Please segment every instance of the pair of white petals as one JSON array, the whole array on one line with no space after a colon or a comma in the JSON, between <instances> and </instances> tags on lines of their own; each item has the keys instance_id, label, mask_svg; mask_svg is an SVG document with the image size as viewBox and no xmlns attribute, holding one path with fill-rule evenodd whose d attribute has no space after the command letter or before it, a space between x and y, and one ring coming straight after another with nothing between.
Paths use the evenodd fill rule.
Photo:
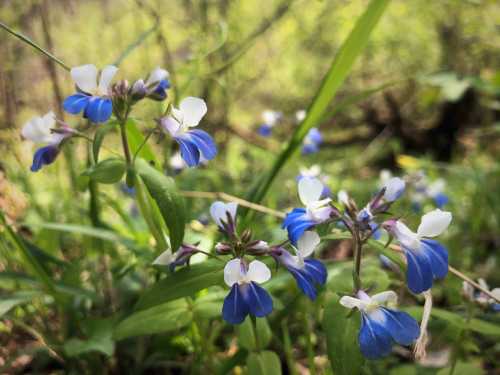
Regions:
<instances>
[{"instance_id":1,"label":"pair of white petals","mask_svg":"<svg viewBox=\"0 0 500 375\"><path fill-rule=\"evenodd\" d=\"M178 136L190 128L198 125L207 112L207 106L204 100L196 97L187 97L181 101L178 109L176 108L172 108L172 116L164 117L161 121L161 126L173 136Z\"/></svg>"},{"instance_id":2,"label":"pair of white petals","mask_svg":"<svg viewBox=\"0 0 500 375\"><path fill-rule=\"evenodd\" d=\"M400 221L397 221L394 233L396 237L403 245L416 250L419 246L421 238L430 238L438 236L446 230L452 221L452 216L451 212L436 209L422 216L420 225L418 227L416 233L409 229L405 224Z\"/></svg>"},{"instance_id":3,"label":"pair of white petals","mask_svg":"<svg viewBox=\"0 0 500 375\"><path fill-rule=\"evenodd\" d=\"M271 272L267 266L262 262L254 259L249 265L247 270L245 265L238 257L229 261L224 268L224 282L230 287L237 283L240 284L254 282L261 284L267 281L271 278Z\"/></svg>"},{"instance_id":4,"label":"pair of white petals","mask_svg":"<svg viewBox=\"0 0 500 375\"><path fill-rule=\"evenodd\" d=\"M24 139L31 141L35 143L46 144L57 144L65 137L61 134L53 133L50 131L55 127L56 121L54 112L50 111L43 116L36 116L29 120L23 127L21 133Z\"/></svg>"},{"instance_id":5,"label":"pair of white petals","mask_svg":"<svg viewBox=\"0 0 500 375\"><path fill-rule=\"evenodd\" d=\"M117 66L109 65L104 67L101 72L99 82L97 78L98 74L98 70L96 66L91 64L84 65L72 68L70 72L72 79L80 90L86 93L96 95L103 95L101 96L109 95L111 82L118 70Z\"/></svg>"},{"instance_id":6,"label":"pair of white petals","mask_svg":"<svg viewBox=\"0 0 500 375\"><path fill-rule=\"evenodd\" d=\"M330 198L320 199L324 189L323 183L318 178L304 177L298 181L298 192L300 201L304 204L307 209L307 213L312 220L319 221L325 220L329 217L330 211L328 204L331 200Z\"/></svg>"},{"instance_id":7,"label":"pair of white petals","mask_svg":"<svg viewBox=\"0 0 500 375\"><path fill-rule=\"evenodd\" d=\"M358 291L358 298L353 297L349 296L343 296L339 301L341 305L347 308L351 309L356 308L363 312L366 312L381 305L388 303L397 303L397 294L393 291L387 291L376 294L370 297L364 291Z\"/></svg>"},{"instance_id":8,"label":"pair of white petals","mask_svg":"<svg viewBox=\"0 0 500 375\"><path fill-rule=\"evenodd\" d=\"M219 227L223 227L222 221L227 223L227 214L228 212L234 223L235 220L238 204L234 202L225 203L220 201L216 201L211 205L210 210L210 214L215 222Z\"/></svg>"}]
</instances>

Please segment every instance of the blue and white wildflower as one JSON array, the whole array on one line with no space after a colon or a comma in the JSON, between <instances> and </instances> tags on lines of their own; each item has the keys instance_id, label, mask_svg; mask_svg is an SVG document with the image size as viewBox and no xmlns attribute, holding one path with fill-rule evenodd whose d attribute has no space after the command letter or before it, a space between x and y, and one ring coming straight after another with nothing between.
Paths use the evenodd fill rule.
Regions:
<instances>
[{"instance_id":1,"label":"blue and white wildflower","mask_svg":"<svg viewBox=\"0 0 500 375\"><path fill-rule=\"evenodd\" d=\"M421 222L416 233L412 231L404 224L398 220L389 220L384 222L383 226L389 233L395 237L403 249L406 256L407 264L407 281L409 289L416 294L421 293L431 288L433 284L433 279L442 279L447 275L448 269L448 253L446 248L438 242L429 238L438 236L445 231L451 222L452 216L451 212L442 211L437 209L422 216Z\"/></svg>"},{"instance_id":2,"label":"blue and white wildflower","mask_svg":"<svg viewBox=\"0 0 500 375\"><path fill-rule=\"evenodd\" d=\"M472 302L476 303L484 308L490 309L495 312L500 312L500 304L494 299L482 291L478 290L477 292L473 286L464 280L462 291L465 297ZM482 288L488 291L500 300L500 288L495 288L490 290L489 286L483 278L479 278L478 283Z\"/></svg>"},{"instance_id":3,"label":"blue and white wildflower","mask_svg":"<svg viewBox=\"0 0 500 375\"><path fill-rule=\"evenodd\" d=\"M396 343L406 346L410 345L418 338L420 331L418 323L409 314L383 306L387 303L395 304L397 300L396 292L388 291L376 294L371 297L362 291L358 291L357 298L345 296L340 299L341 305L350 309L357 308L361 313L361 326L358 338L359 345L362 353L367 359L376 359L389 355L392 350L392 346Z\"/></svg>"},{"instance_id":4,"label":"blue and white wildflower","mask_svg":"<svg viewBox=\"0 0 500 375\"><path fill-rule=\"evenodd\" d=\"M324 285L327 279L327 272L326 268L322 262L318 260L309 258L320 243L320 237L316 232L306 231L297 242L297 247L295 249L296 255L292 255L288 251L281 247L274 248L271 252L271 255L290 272L295 279L300 290L308 297L312 300L316 300L317 294L316 287Z\"/></svg>"},{"instance_id":5,"label":"blue and white wildflower","mask_svg":"<svg viewBox=\"0 0 500 375\"><path fill-rule=\"evenodd\" d=\"M444 179L440 178L432 182L427 188L427 194L434 202L438 208L442 208L449 202L449 198L445 191L446 187L446 183Z\"/></svg>"},{"instance_id":6,"label":"blue and white wildflower","mask_svg":"<svg viewBox=\"0 0 500 375\"><path fill-rule=\"evenodd\" d=\"M262 114L262 118L263 122L260 126L258 130L258 134L264 137L268 137L272 134L272 130L276 124L280 121L283 115L281 112L269 110L265 110Z\"/></svg>"},{"instance_id":7,"label":"blue and white wildflower","mask_svg":"<svg viewBox=\"0 0 500 375\"><path fill-rule=\"evenodd\" d=\"M304 139L301 154L306 155L318 152L320 146L323 141L322 135L321 135L320 131L316 128L311 128Z\"/></svg>"},{"instance_id":8,"label":"blue and white wildflower","mask_svg":"<svg viewBox=\"0 0 500 375\"><path fill-rule=\"evenodd\" d=\"M137 100L147 97L151 99L161 101L167 98L167 91L171 86L169 79L169 73L164 69L157 67L149 75L145 82L141 79L137 80L132 87L131 93L133 97Z\"/></svg>"},{"instance_id":9,"label":"blue and white wildflower","mask_svg":"<svg viewBox=\"0 0 500 375\"><path fill-rule=\"evenodd\" d=\"M196 127L207 112L207 107L205 101L199 98L193 97L188 97L182 100L178 109L172 107L172 116L163 117L160 121L161 127L173 137L180 146L181 155L183 159L190 168L199 165L203 158L207 160L211 160L217 155L217 148L215 143L211 136L204 131L192 128Z\"/></svg>"},{"instance_id":10,"label":"blue and white wildflower","mask_svg":"<svg viewBox=\"0 0 500 375\"><path fill-rule=\"evenodd\" d=\"M168 249L162 253L154 260L152 264L160 266L167 266L171 272L174 272L176 267L188 264L191 257L200 251L196 247L186 244L182 244L178 250L174 253L169 249Z\"/></svg>"},{"instance_id":11,"label":"blue and white wildflower","mask_svg":"<svg viewBox=\"0 0 500 375\"><path fill-rule=\"evenodd\" d=\"M98 71L95 65L89 64L72 68L70 73L72 78L76 85L78 92L68 97L64 100L63 107L66 112L73 114L77 114L83 111L83 117L95 123L102 123L107 121L111 117L113 110L113 106L111 96L111 82L118 69L118 68L112 65L106 66L101 72L99 82L97 82Z\"/></svg>"},{"instance_id":12,"label":"blue and white wildflower","mask_svg":"<svg viewBox=\"0 0 500 375\"><path fill-rule=\"evenodd\" d=\"M302 178L298 183L299 200L304 204L305 208L294 208L291 212L287 214L283 223L282 228L287 230L289 239L293 245L297 245L297 242L304 232L309 229L330 219L333 209L329 204L331 200L330 198L320 199L324 190L324 185L317 178Z\"/></svg>"},{"instance_id":13,"label":"blue and white wildflower","mask_svg":"<svg viewBox=\"0 0 500 375\"><path fill-rule=\"evenodd\" d=\"M263 317L271 313L273 308L273 301L267 291L258 285L267 281L271 278L271 273L268 267L262 261L254 260L248 265L242 259L236 258L229 261L224 268L224 282L232 289L224 300L222 312L223 318L227 322L233 324L241 324L249 314L258 317Z\"/></svg>"},{"instance_id":14,"label":"blue and white wildflower","mask_svg":"<svg viewBox=\"0 0 500 375\"><path fill-rule=\"evenodd\" d=\"M54 162L59 153L61 141L72 133L69 127L62 133L54 133L53 131L56 123L55 114L51 111L41 117L36 116L29 120L23 127L21 133L24 139L31 141L36 144L46 144L42 147L37 149L34 155L31 170L33 172L40 170L44 165L48 165Z\"/></svg>"}]
</instances>

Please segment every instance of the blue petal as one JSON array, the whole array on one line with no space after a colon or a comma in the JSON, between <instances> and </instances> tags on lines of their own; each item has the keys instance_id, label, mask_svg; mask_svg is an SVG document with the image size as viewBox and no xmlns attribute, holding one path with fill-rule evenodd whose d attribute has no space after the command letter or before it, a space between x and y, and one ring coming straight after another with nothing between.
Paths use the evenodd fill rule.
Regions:
<instances>
[{"instance_id":1,"label":"blue petal","mask_svg":"<svg viewBox=\"0 0 500 375\"><path fill-rule=\"evenodd\" d=\"M266 124L262 124L258 129L258 134L264 137L269 137L272 133L272 127Z\"/></svg>"},{"instance_id":2,"label":"blue petal","mask_svg":"<svg viewBox=\"0 0 500 375\"><path fill-rule=\"evenodd\" d=\"M362 313L362 320L360 332L359 331L358 339L361 351L364 356L369 359L376 359L390 354L392 347L392 338L390 334L383 325L371 319L366 315Z\"/></svg>"},{"instance_id":3,"label":"blue petal","mask_svg":"<svg viewBox=\"0 0 500 375\"><path fill-rule=\"evenodd\" d=\"M420 329L417 321L408 314L404 312L400 311L390 310L392 309L381 308L386 318L385 327L392 337L396 342L402 345L409 345L415 341L418 337L420 333Z\"/></svg>"},{"instance_id":4,"label":"blue petal","mask_svg":"<svg viewBox=\"0 0 500 375\"><path fill-rule=\"evenodd\" d=\"M315 222L310 220L297 220L297 221L289 225L287 229L288 231L288 235L292 244L296 246L297 242L306 230L310 229L311 227L315 225Z\"/></svg>"},{"instance_id":5,"label":"blue petal","mask_svg":"<svg viewBox=\"0 0 500 375\"><path fill-rule=\"evenodd\" d=\"M307 273L303 270L295 269L297 268L290 267L289 270L295 279L300 290L309 298L313 301L316 299L317 295L316 289L314 285L313 286L313 281Z\"/></svg>"},{"instance_id":6,"label":"blue petal","mask_svg":"<svg viewBox=\"0 0 500 375\"><path fill-rule=\"evenodd\" d=\"M249 312L249 308L243 296L239 286L236 282L232 287L230 293L226 297L223 304L222 315L224 320L231 324L238 324L242 323L245 319Z\"/></svg>"},{"instance_id":7,"label":"blue petal","mask_svg":"<svg viewBox=\"0 0 500 375\"><path fill-rule=\"evenodd\" d=\"M200 130L192 130L188 133L191 138L192 142L198 147L200 151L203 155L206 160L212 160L217 154L217 147L213 139L209 134L204 131Z\"/></svg>"},{"instance_id":8,"label":"blue petal","mask_svg":"<svg viewBox=\"0 0 500 375\"><path fill-rule=\"evenodd\" d=\"M186 138L184 137L175 137L175 139L179 144L182 158L190 168L198 165L200 161L200 152L198 148L191 140Z\"/></svg>"},{"instance_id":9,"label":"blue petal","mask_svg":"<svg viewBox=\"0 0 500 375\"><path fill-rule=\"evenodd\" d=\"M443 193L439 193L434 197L434 201L437 207L440 208L441 208L449 202L449 200L448 196Z\"/></svg>"},{"instance_id":10,"label":"blue petal","mask_svg":"<svg viewBox=\"0 0 500 375\"><path fill-rule=\"evenodd\" d=\"M373 221L372 221L368 224L373 232L372 233L372 238L376 240L379 240L381 237L382 233L380 229L380 225Z\"/></svg>"},{"instance_id":11,"label":"blue petal","mask_svg":"<svg viewBox=\"0 0 500 375\"><path fill-rule=\"evenodd\" d=\"M66 98L63 103L63 109L67 112L71 114L77 114L84 110L87 106L89 102L90 98L90 96L81 93L77 93Z\"/></svg>"},{"instance_id":12,"label":"blue petal","mask_svg":"<svg viewBox=\"0 0 500 375\"><path fill-rule=\"evenodd\" d=\"M443 278L447 275L448 271L448 253L445 247L438 242L434 240L425 239L421 241L422 245L422 251L424 251L428 258L430 262L434 278Z\"/></svg>"},{"instance_id":13,"label":"blue petal","mask_svg":"<svg viewBox=\"0 0 500 375\"><path fill-rule=\"evenodd\" d=\"M50 145L37 149L34 155L32 164L31 168L30 168L32 172L36 172L40 170L43 165L48 165L54 162L59 152L59 147L52 145Z\"/></svg>"},{"instance_id":14,"label":"blue petal","mask_svg":"<svg viewBox=\"0 0 500 375\"><path fill-rule=\"evenodd\" d=\"M104 98L95 96L90 98L88 105L85 109L84 113L84 117L88 118L91 121L95 123L102 123L107 121L111 117L112 113L112 102L110 98Z\"/></svg>"},{"instance_id":15,"label":"blue petal","mask_svg":"<svg viewBox=\"0 0 500 375\"><path fill-rule=\"evenodd\" d=\"M299 217L305 214L306 212L307 211L303 208L294 208L291 212L287 214L283 223L282 226L283 229L287 227L290 223L294 221Z\"/></svg>"},{"instance_id":16,"label":"blue petal","mask_svg":"<svg viewBox=\"0 0 500 375\"><path fill-rule=\"evenodd\" d=\"M325 266L321 261L314 259L307 259L304 261L305 265L304 270L316 284L323 285L326 283L327 277L327 270Z\"/></svg>"},{"instance_id":17,"label":"blue petal","mask_svg":"<svg viewBox=\"0 0 500 375\"><path fill-rule=\"evenodd\" d=\"M257 317L263 317L271 313L273 308L273 302L270 296L267 291L254 282L249 283L240 285L241 293L248 307L250 314L251 314Z\"/></svg>"},{"instance_id":18,"label":"blue petal","mask_svg":"<svg viewBox=\"0 0 500 375\"><path fill-rule=\"evenodd\" d=\"M302 155L306 155L316 153L320 150L319 149L318 145L314 144L304 144L301 151Z\"/></svg>"},{"instance_id":19,"label":"blue petal","mask_svg":"<svg viewBox=\"0 0 500 375\"><path fill-rule=\"evenodd\" d=\"M405 248L405 252L408 266L407 269L407 281L409 289L414 293L418 294L431 288L433 281L433 277L432 268L428 258L423 251L413 251Z\"/></svg>"},{"instance_id":20,"label":"blue petal","mask_svg":"<svg viewBox=\"0 0 500 375\"><path fill-rule=\"evenodd\" d=\"M321 144L323 140L320 131L316 128L311 128L306 136L309 141L314 144L317 145Z\"/></svg>"}]
</instances>

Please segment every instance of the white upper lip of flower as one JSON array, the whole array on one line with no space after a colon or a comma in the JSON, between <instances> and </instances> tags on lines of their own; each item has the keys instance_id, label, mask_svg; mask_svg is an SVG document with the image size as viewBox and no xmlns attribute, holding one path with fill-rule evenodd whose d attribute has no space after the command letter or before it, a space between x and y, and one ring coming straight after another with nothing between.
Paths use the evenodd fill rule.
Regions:
<instances>
[{"instance_id":1,"label":"white upper lip of flower","mask_svg":"<svg viewBox=\"0 0 500 375\"><path fill-rule=\"evenodd\" d=\"M224 269L224 282L230 287L237 283L239 284L243 284L252 282L263 283L267 281L271 278L271 273L268 267L262 262L254 259L248 266L248 271L246 267L239 258L235 258L227 262L227 263Z\"/></svg>"},{"instance_id":2,"label":"white upper lip of flower","mask_svg":"<svg viewBox=\"0 0 500 375\"><path fill-rule=\"evenodd\" d=\"M54 112L50 111L43 116L35 116L24 125L21 133L24 138L35 143L58 144L64 137L64 135L50 132L52 128L54 128L56 122Z\"/></svg>"},{"instance_id":3,"label":"white upper lip of flower","mask_svg":"<svg viewBox=\"0 0 500 375\"><path fill-rule=\"evenodd\" d=\"M152 86L153 84L157 84L163 80L168 78L170 76L169 75L168 71L159 67L157 67L150 73L145 83L145 86Z\"/></svg>"},{"instance_id":4,"label":"white upper lip of flower","mask_svg":"<svg viewBox=\"0 0 500 375\"><path fill-rule=\"evenodd\" d=\"M324 187L322 183L316 178L305 177L299 180L298 187L299 199L305 206L307 210L307 214L311 220L318 221L327 219L330 212L328 205L332 199L328 198L320 200Z\"/></svg>"},{"instance_id":5,"label":"white upper lip of flower","mask_svg":"<svg viewBox=\"0 0 500 375\"><path fill-rule=\"evenodd\" d=\"M207 112L207 107L205 101L202 99L194 97L187 97L180 102L179 109L172 107L172 116L168 116L161 119L161 126L173 136L177 136L187 131L191 127L196 127Z\"/></svg>"},{"instance_id":6,"label":"white upper lip of flower","mask_svg":"<svg viewBox=\"0 0 500 375\"><path fill-rule=\"evenodd\" d=\"M364 291L358 291L358 298L353 297L349 296L343 296L339 301L341 305L345 307L350 309L357 308L363 312L372 312L382 305L390 302L393 303L397 303L397 294L393 291L387 291L376 294L370 297Z\"/></svg>"},{"instance_id":7,"label":"white upper lip of flower","mask_svg":"<svg viewBox=\"0 0 500 375\"><path fill-rule=\"evenodd\" d=\"M170 265L175 259L175 257L170 249L167 249L162 253L154 260L152 264L155 265Z\"/></svg>"},{"instance_id":8,"label":"white upper lip of flower","mask_svg":"<svg viewBox=\"0 0 500 375\"><path fill-rule=\"evenodd\" d=\"M452 218L452 214L449 212L436 209L422 216L421 221L416 233L412 231L404 224L398 220L395 225L393 232L394 235L402 245L408 248L416 250L420 249L420 242L423 238L430 237L436 237L446 230L451 222Z\"/></svg>"},{"instance_id":9,"label":"white upper lip of flower","mask_svg":"<svg viewBox=\"0 0 500 375\"><path fill-rule=\"evenodd\" d=\"M99 82L97 80L98 71L95 65L91 64L79 66L71 69L70 73L73 80L79 89L84 92L89 94L101 96L105 96L110 94L110 85L113 78L118 70L118 68L112 65L109 65L103 68L101 72Z\"/></svg>"},{"instance_id":10,"label":"white upper lip of flower","mask_svg":"<svg viewBox=\"0 0 500 375\"><path fill-rule=\"evenodd\" d=\"M234 202L225 203L220 201L216 201L211 205L210 210L210 214L218 226L222 228L222 222L227 222L227 212L235 222L235 220L238 204Z\"/></svg>"},{"instance_id":11,"label":"white upper lip of flower","mask_svg":"<svg viewBox=\"0 0 500 375\"><path fill-rule=\"evenodd\" d=\"M311 231L306 231L299 239L297 242L297 246L298 247L294 248L296 252L296 256L292 256L295 262L296 267L300 268L304 267L304 259L312 254L316 248L320 243L320 239L319 235L315 232Z\"/></svg>"}]
</instances>

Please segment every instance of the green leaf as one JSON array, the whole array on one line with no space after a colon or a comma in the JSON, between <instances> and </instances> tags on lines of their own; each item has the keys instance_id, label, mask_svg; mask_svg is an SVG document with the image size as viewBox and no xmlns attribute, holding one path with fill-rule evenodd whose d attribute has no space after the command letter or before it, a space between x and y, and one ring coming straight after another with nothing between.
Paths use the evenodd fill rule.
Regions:
<instances>
[{"instance_id":1,"label":"green leaf","mask_svg":"<svg viewBox=\"0 0 500 375\"><path fill-rule=\"evenodd\" d=\"M120 181L125 173L126 167L125 161L123 159L115 158L111 158L104 160L89 168L84 172L84 175L88 175L91 179L99 183L108 184L112 184Z\"/></svg>"},{"instance_id":2,"label":"green leaf","mask_svg":"<svg viewBox=\"0 0 500 375\"><path fill-rule=\"evenodd\" d=\"M277 375L282 374L281 364L279 356L275 353L271 351L261 351L263 352L249 354L247 358L247 369L249 375Z\"/></svg>"},{"instance_id":3,"label":"green leaf","mask_svg":"<svg viewBox=\"0 0 500 375\"><path fill-rule=\"evenodd\" d=\"M269 325L268 321L266 317L261 317L263 318L256 318L256 332L259 348L259 349L263 349L267 347L270 343L272 338L272 332Z\"/></svg>"},{"instance_id":4,"label":"green leaf","mask_svg":"<svg viewBox=\"0 0 500 375\"><path fill-rule=\"evenodd\" d=\"M143 135L137 126L137 122L133 119L129 118L126 124L126 129L128 141L131 152L135 155L142 144L142 147L137 156L149 162L153 162L154 166L160 166L155 154L147 143L144 143L144 137Z\"/></svg>"},{"instance_id":5,"label":"green leaf","mask_svg":"<svg viewBox=\"0 0 500 375\"><path fill-rule=\"evenodd\" d=\"M173 273L168 276L154 285L142 295L137 304L135 309L145 309L160 304L180 298L194 295L195 293L208 287L220 284L223 279L223 273L224 263L216 260L209 260L202 263L187 267Z\"/></svg>"},{"instance_id":6,"label":"green leaf","mask_svg":"<svg viewBox=\"0 0 500 375\"><path fill-rule=\"evenodd\" d=\"M114 351L114 342L112 337L113 331L113 321L110 319L92 319L82 323L82 329L87 337L87 339L73 338L66 341L63 346L65 353L70 357L74 357L91 352L99 352L104 354L109 357L113 355Z\"/></svg>"},{"instance_id":7,"label":"green leaf","mask_svg":"<svg viewBox=\"0 0 500 375\"><path fill-rule=\"evenodd\" d=\"M485 373L482 368L480 363L475 363L458 361L453 372L452 371L453 375L484 375ZM451 369L450 367L446 367L439 370L435 375L449 375Z\"/></svg>"},{"instance_id":8,"label":"green leaf","mask_svg":"<svg viewBox=\"0 0 500 375\"><path fill-rule=\"evenodd\" d=\"M186 300L180 300L162 304L148 309L137 312L119 323L114 332L114 339L121 340L130 337L142 335L162 333L177 330L187 325L192 321L193 313L189 309Z\"/></svg>"},{"instance_id":9,"label":"green leaf","mask_svg":"<svg viewBox=\"0 0 500 375\"><path fill-rule=\"evenodd\" d=\"M338 295L329 294L326 299L323 322L323 328L326 334L328 355L333 372L337 375L352 375L361 374L364 359L360 351L357 338L360 326L360 316L357 312L349 314L349 310L340 305Z\"/></svg>"},{"instance_id":10,"label":"green leaf","mask_svg":"<svg viewBox=\"0 0 500 375\"><path fill-rule=\"evenodd\" d=\"M257 350L257 345L256 340L253 323L251 317L247 316L243 323L237 326L238 336L238 345L250 351L254 351Z\"/></svg>"},{"instance_id":11,"label":"green leaf","mask_svg":"<svg viewBox=\"0 0 500 375\"><path fill-rule=\"evenodd\" d=\"M357 58L367 44L372 31L378 22L390 0L372 0L363 14L357 21L353 29L341 47L314 98L307 111L307 115L303 121L296 129L291 139L285 149L276 159L269 173L263 176L254 186L248 197L250 201L258 203L263 199L277 175L296 150L300 147L304 138L310 129L318 124L322 119L332 100L351 70Z\"/></svg>"},{"instance_id":12,"label":"green leaf","mask_svg":"<svg viewBox=\"0 0 500 375\"><path fill-rule=\"evenodd\" d=\"M165 175L154 168L149 163L142 159L137 159L136 164L136 169L138 174L142 179L152 197L158 206L169 231L170 241L172 251L176 251L180 246L183 240L186 220L185 209L183 197L179 193L172 178Z\"/></svg>"},{"instance_id":13,"label":"green leaf","mask_svg":"<svg viewBox=\"0 0 500 375\"><path fill-rule=\"evenodd\" d=\"M34 298L39 297L44 295L44 293L40 291L19 291L21 292L16 292L7 296L0 296L0 318L16 306L27 303L31 302Z\"/></svg>"},{"instance_id":14,"label":"green leaf","mask_svg":"<svg viewBox=\"0 0 500 375\"><path fill-rule=\"evenodd\" d=\"M99 154L101 146L106 135L106 134L115 129L115 126L118 124L115 122L111 122L107 124L99 126L96 131L94 137L92 145L92 150L94 161L96 164L98 162Z\"/></svg>"}]
</instances>

